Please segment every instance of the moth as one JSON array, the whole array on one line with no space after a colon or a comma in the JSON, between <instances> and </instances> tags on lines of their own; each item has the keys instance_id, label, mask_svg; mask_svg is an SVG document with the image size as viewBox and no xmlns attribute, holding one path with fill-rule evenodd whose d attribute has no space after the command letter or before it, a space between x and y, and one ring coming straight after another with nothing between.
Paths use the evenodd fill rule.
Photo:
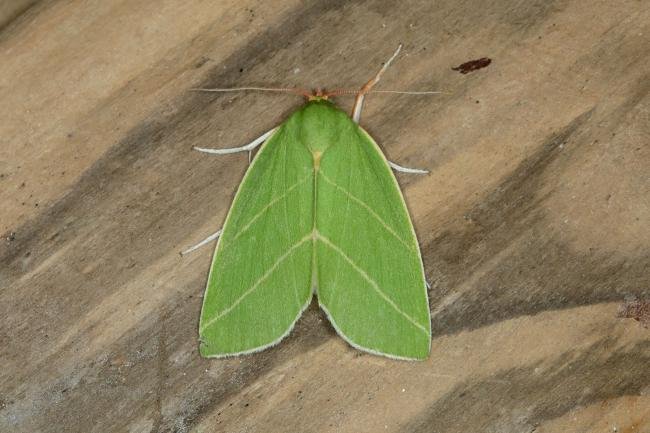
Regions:
<instances>
[{"instance_id":1,"label":"moth","mask_svg":"<svg viewBox=\"0 0 650 433\"><path fill-rule=\"evenodd\" d=\"M223 357L257 352L278 343L289 333L314 296L339 335L356 349L397 359L422 360L429 356L431 341L430 315L425 277L418 241L398 184L391 169L421 174L425 171L401 167L388 161L373 138L358 124L364 99L399 52L401 46L377 74L357 92L351 117L331 102L329 98L344 92L305 91L289 90L306 96L307 101L280 125L246 146L229 149L195 148L203 152L219 154L250 151L261 145L238 188L222 229L201 244L219 236L205 291L199 325L200 352L203 357ZM234 89L196 89L208 91L283 90L262 88L238 88ZM440 92L398 92L424 94Z\"/></svg>"}]
</instances>

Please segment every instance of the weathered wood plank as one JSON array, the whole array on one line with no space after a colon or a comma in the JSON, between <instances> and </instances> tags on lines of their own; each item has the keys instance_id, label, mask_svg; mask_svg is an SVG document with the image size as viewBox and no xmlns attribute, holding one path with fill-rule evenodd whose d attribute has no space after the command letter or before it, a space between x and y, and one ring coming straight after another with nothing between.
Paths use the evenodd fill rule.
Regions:
<instances>
[{"instance_id":1,"label":"weathered wood plank","mask_svg":"<svg viewBox=\"0 0 650 433\"><path fill-rule=\"evenodd\" d=\"M649 298L650 138L650 8L643 2L516 1L296 2L140 2L37 2L1 27L0 103L0 231L0 342L0 430L28 432L311 431L507 432L650 431L650 332L634 320L617 318L617 306L628 297ZM204 360L197 355L197 320L211 252L209 248L181 259L177 251L219 228L247 162L245 156L206 157L191 151L191 146L235 146L246 142L278 123L302 101L290 96L257 94L207 95L187 91L190 87L243 84L354 87L364 82L401 41L405 52L380 83L384 89L441 89L447 93L434 97L371 95L362 121L393 161L432 169L427 177L400 176L423 251L430 291L434 336L431 359L422 363L396 362L358 353L339 339L315 305L307 311L290 337L277 347L255 355L227 360ZM451 68L486 55L493 60L488 67L463 75Z\"/></svg>"}]
</instances>

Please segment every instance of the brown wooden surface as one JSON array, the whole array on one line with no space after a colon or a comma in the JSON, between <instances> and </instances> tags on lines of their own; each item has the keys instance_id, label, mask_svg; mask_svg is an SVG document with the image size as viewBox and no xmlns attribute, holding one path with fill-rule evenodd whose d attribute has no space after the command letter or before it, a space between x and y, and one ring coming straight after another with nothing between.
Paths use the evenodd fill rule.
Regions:
<instances>
[{"instance_id":1,"label":"brown wooden surface","mask_svg":"<svg viewBox=\"0 0 650 433\"><path fill-rule=\"evenodd\" d=\"M0 231L4 233L0 249L0 432L650 432L650 331L634 320L615 317L623 300L647 297L650 259L650 7L646 1L313 1L89 1L21 2L2 10L0 34ZM197 323L212 247L181 259L177 252L219 228L247 164L246 155L211 157L191 151L191 146L226 147L244 144L275 125L302 102L293 96L260 94L212 95L187 91L196 86L262 85L356 87L368 79L401 41L405 50L379 86L385 89L440 89L447 93L433 97L372 95L361 120L394 162L431 169L426 177L399 175L421 244L428 279L434 335L430 360L419 363L398 362L360 353L345 345L313 304L289 338L274 348L255 355L225 360L205 360L197 354ZM489 67L464 75L450 68L485 56L493 60ZM350 98L338 100L348 110Z\"/></svg>"}]
</instances>

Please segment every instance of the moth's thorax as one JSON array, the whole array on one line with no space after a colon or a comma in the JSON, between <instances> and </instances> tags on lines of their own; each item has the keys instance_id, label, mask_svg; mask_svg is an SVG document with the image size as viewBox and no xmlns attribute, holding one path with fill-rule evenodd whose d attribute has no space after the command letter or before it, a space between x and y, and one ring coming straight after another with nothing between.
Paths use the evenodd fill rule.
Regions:
<instances>
[{"instance_id":1,"label":"moth's thorax","mask_svg":"<svg viewBox=\"0 0 650 433\"><path fill-rule=\"evenodd\" d=\"M322 154L331 146L341 141L340 137L342 133L348 133L350 128L355 126L354 124L345 112L341 110L332 103L324 99L315 99L308 102L305 106L294 113L291 120L297 128L297 138L304 145L314 154Z\"/></svg>"}]
</instances>

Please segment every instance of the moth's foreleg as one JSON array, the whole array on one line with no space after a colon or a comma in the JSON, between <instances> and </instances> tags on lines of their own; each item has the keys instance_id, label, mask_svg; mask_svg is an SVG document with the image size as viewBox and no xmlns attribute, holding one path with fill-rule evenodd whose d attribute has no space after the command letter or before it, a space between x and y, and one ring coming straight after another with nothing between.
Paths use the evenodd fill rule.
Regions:
<instances>
[{"instance_id":1,"label":"moth's foreleg","mask_svg":"<svg viewBox=\"0 0 650 433\"><path fill-rule=\"evenodd\" d=\"M399 53L401 51L402 45L400 44L397 49L391 57L382 67L374 77L370 80L361 88L357 94L354 105L352 113L352 118L354 122L359 123L362 108L365 96L379 81L382 75Z\"/></svg>"},{"instance_id":2,"label":"moth's foreleg","mask_svg":"<svg viewBox=\"0 0 650 433\"><path fill-rule=\"evenodd\" d=\"M250 143L244 146L233 148L217 149L209 148L193 147L193 149L201 152L213 154L219 154L219 155L236 153L243 152L249 152L249 164L250 162L250 152L263 143L275 132L277 128L274 128L254 140Z\"/></svg>"}]
</instances>

